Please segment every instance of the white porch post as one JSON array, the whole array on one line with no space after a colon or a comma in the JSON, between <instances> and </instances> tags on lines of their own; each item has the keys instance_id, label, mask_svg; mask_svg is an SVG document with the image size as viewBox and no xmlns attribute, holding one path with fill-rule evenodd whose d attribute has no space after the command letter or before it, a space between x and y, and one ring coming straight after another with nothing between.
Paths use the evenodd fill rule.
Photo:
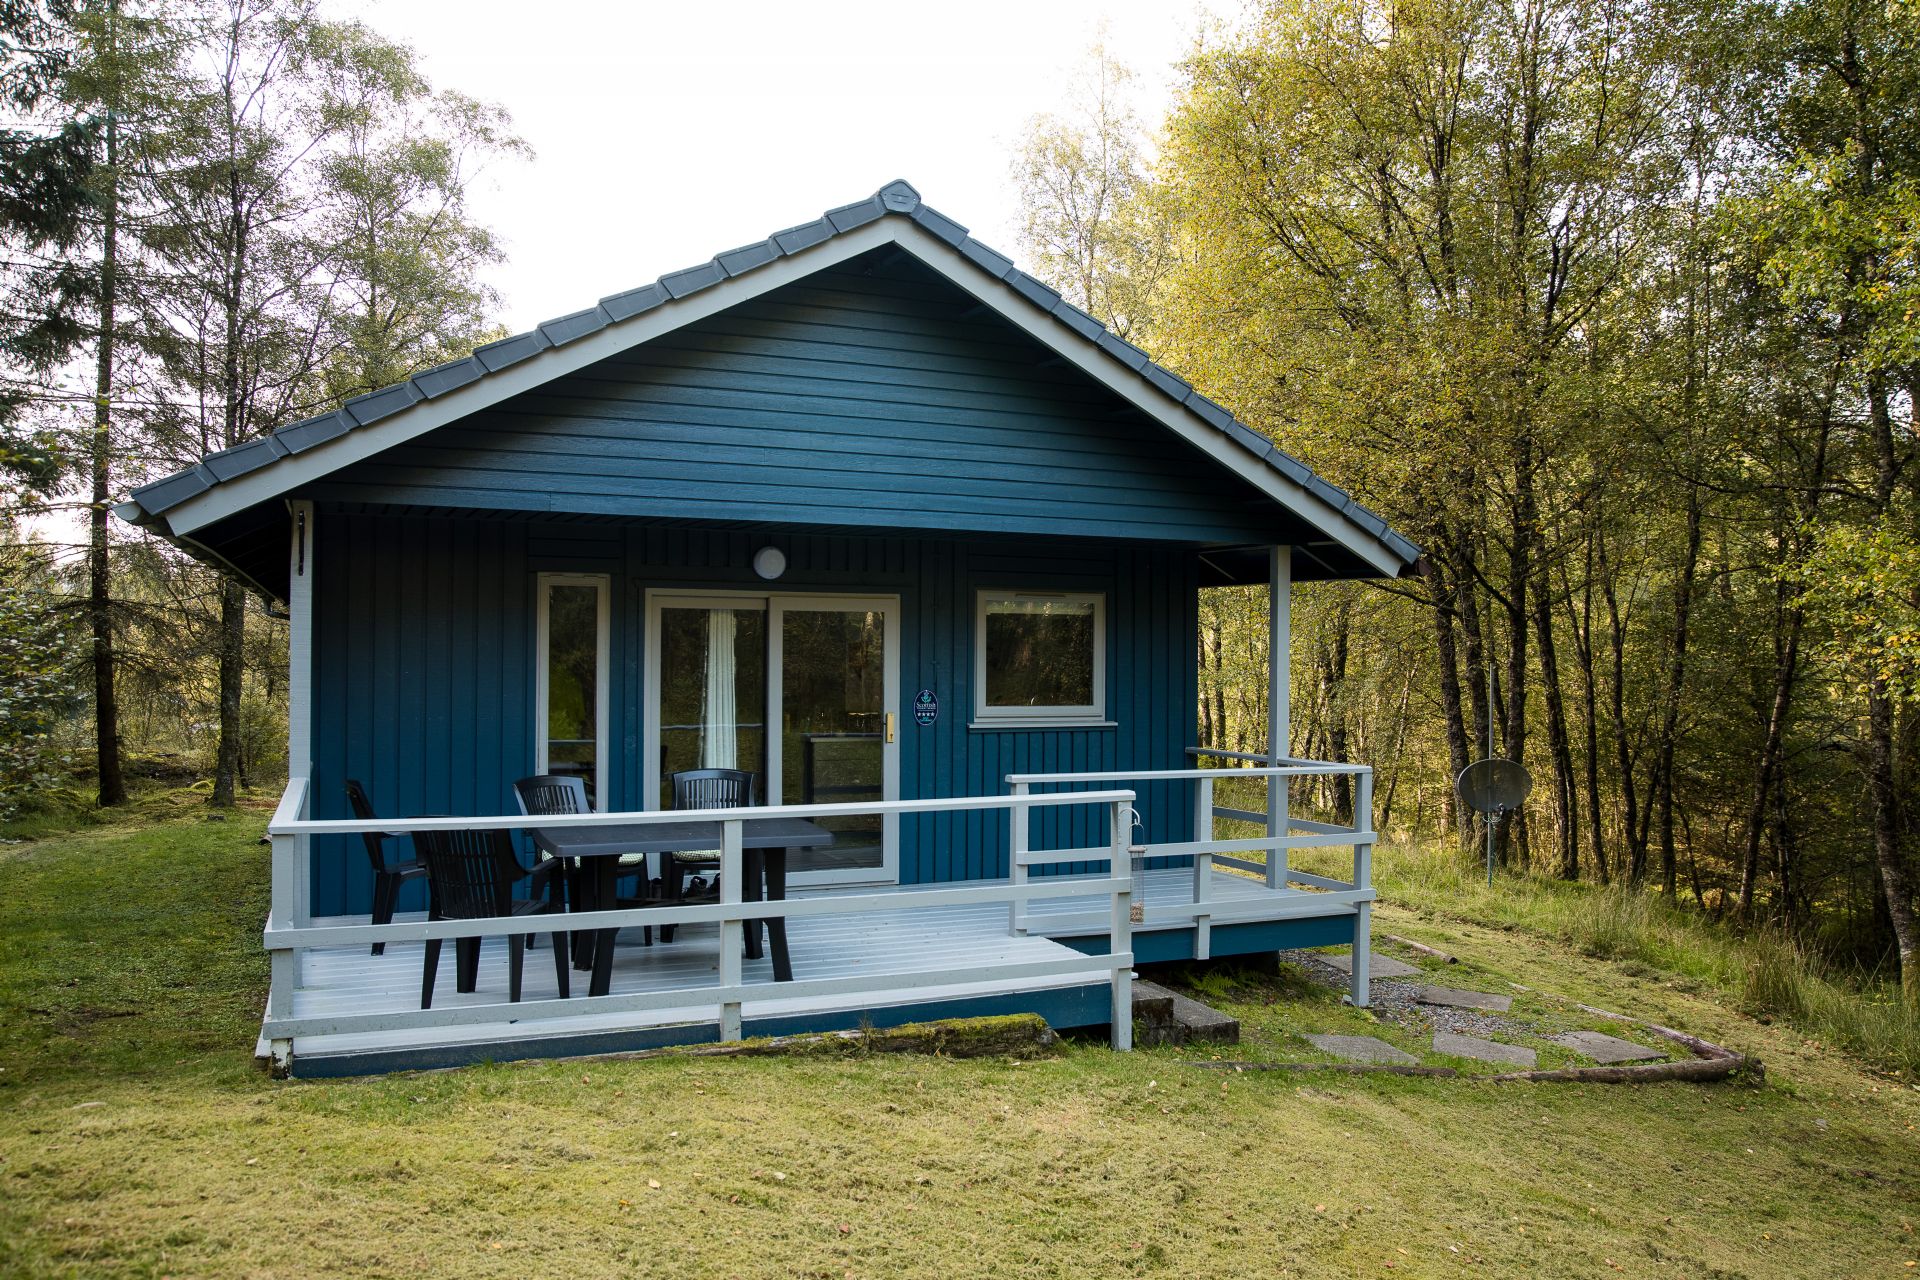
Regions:
<instances>
[{"instance_id":1,"label":"white porch post","mask_svg":"<svg viewBox=\"0 0 1920 1280\"><path fill-rule=\"evenodd\" d=\"M309 818L311 769L313 508L309 501L289 501L290 525L289 571L288 788L299 792L299 805L290 816L300 821ZM272 836L270 922L274 927L310 926L310 837L302 834ZM267 1012L269 1019L291 1019L295 989L299 985L301 956L297 949L283 948L270 951L270 983ZM292 1039L276 1039L269 1045L272 1073L283 1077L291 1072L293 1049Z\"/></svg>"},{"instance_id":2,"label":"white porch post","mask_svg":"<svg viewBox=\"0 0 1920 1280\"><path fill-rule=\"evenodd\" d=\"M1268 747L1269 765L1282 765L1290 754L1290 684L1291 546L1270 547L1269 641L1270 645ZM1288 780L1282 776L1268 778L1267 829L1268 838L1283 839L1289 835L1288 812ZM1287 885L1288 853L1281 847L1268 850L1267 881L1270 888L1281 889Z\"/></svg>"},{"instance_id":3,"label":"white porch post","mask_svg":"<svg viewBox=\"0 0 1920 1280\"><path fill-rule=\"evenodd\" d=\"M1353 818L1356 841L1354 848L1353 884L1358 890L1371 888L1371 865L1373 845L1373 777L1371 768L1354 775L1355 797ZM1351 1002L1359 1008L1370 1004L1370 901L1357 902L1351 956Z\"/></svg>"},{"instance_id":4,"label":"white porch post","mask_svg":"<svg viewBox=\"0 0 1920 1280\"><path fill-rule=\"evenodd\" d=\"M314 515L312 501L294 499L288 503L291 528L288 603L289 619L288 676L288 779L311 779L312 747ZM300 926L311 925L311 838L296 836L293 861L294 883L291 887L292 922ZM299 816L303 819L310 815L304 810Z\"/></svg>"}]
</instances>

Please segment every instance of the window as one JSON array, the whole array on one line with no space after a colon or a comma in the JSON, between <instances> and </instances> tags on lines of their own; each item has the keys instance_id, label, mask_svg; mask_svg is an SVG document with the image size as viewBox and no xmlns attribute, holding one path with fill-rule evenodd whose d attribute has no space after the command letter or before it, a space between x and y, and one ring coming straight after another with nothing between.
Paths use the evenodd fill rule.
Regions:
<instances>
[{"instance_id":1,"label":"window","mask_svg":"<svg viewBox=\"0 0 1920 1280\"><path fill-rule=\"evenodd\" d=\"M1100 594L1023 591L981 591L978 596L976 640L976 719L997 724L1092 724L1105 722L1105 596Z\"/></svg>"},{"instance_id":2,"label":"window","mask_svg":"<svg viewBox=\"0 0 1920 1280\"><path fill-rule=\"evenodd\" d=\"M608 698L608 578L598 575L540 574L538 579L539 613L536 683L536 772L582 777L595 808L605 808L606 725Z\"/></svg>"}]
</instances>

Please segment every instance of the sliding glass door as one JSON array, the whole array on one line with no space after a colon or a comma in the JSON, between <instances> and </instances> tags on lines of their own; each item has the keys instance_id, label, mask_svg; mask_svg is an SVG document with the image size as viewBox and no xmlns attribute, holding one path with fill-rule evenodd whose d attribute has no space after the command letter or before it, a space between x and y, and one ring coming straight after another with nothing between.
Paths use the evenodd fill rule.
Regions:
<instances>
[{"instance_id":1,"label":"sliding glass door","mask_svg":"<svg viewBox=\"0 0 1920 1280\"><path fill-rule=\"evenodd\" d=\"M535 714L536 734L535 773L581 777L596 808L604 808L606 791L609 637L607 576L541 573L537 578L538 610Z\"/></svg>"},{"instance_id":2,"label":"sliding glass door","mask_svg":"<svg viewBox=\"0 0 1920 1280\"><path fill-rule=\"evenodd\" d=\"M880 801L898 796L898 744L892 709L898 705L898 607L896 599L798 595L683 595L663 592L650 594L648 682L650 789L656 807L672 807L672 774L690 768L733 767L758 774L761 803L795 805ZM832 847L795 854L788 870L802 883L891 881L897 877L897 818L863 815L821 820L837 837Z\"/></svg>"}]
</instances>

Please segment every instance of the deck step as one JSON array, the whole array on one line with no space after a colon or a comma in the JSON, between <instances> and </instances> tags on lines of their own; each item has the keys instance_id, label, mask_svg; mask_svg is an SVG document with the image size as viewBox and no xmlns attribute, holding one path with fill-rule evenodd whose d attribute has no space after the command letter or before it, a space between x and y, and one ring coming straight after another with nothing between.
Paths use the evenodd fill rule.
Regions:
<instances>
[{"instance_id":1,"label":"deck step","mask_svg":"<svg viewBox=\"0 0 1920 1280\"><path fill-rule=\"evenodd\" d=\"M1137 979L1132 983L1135 1020L1142 1025L1143 1043L1177 1045L1191 1042L1238 1043L1240 1031L1238 1020L1150 981Z\"/></svg>"}]
</instances>

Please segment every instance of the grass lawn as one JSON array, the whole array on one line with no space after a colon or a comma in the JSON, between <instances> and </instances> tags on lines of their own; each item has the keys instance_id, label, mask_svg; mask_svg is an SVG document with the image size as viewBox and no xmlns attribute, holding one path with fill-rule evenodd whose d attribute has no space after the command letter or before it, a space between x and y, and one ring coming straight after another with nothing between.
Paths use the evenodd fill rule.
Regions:
<instances>
[{"instance_id":1,"label":"grass lawn","mask_svg":"<svg viewBox=\"0 0 1920 1280\"><path fill-rule=\"evenodd\" d=\"M1689 1029L1765 1059L1765 1087L1499 1085L1457 1080L1221 1073L1192 1066L1209 1051L1152 1049L1121 1056L1087 1044L1035 1062L907 1057L608 1061L520 1064L349 1081L272 1083L250 1065L267 972L258 944L268 875L258 813L211 822L186 805L130 823L0 846L0 1275L11 1276L1262 1276L1901 1276L1920 1270L1920 1092L1788 1030L1729 1011L1689 978L1579 955L1534 933L1383 906L1378 927L1442 943L1462 956L1445 981L1502 991L1515 982ZM1208 995L1244 1019L1247 1040L1232 1057L1304 1060L1303 1029L1398 1033L1293 980L1246 975L1209 979Z\"/></svg>"}]
</instances>

